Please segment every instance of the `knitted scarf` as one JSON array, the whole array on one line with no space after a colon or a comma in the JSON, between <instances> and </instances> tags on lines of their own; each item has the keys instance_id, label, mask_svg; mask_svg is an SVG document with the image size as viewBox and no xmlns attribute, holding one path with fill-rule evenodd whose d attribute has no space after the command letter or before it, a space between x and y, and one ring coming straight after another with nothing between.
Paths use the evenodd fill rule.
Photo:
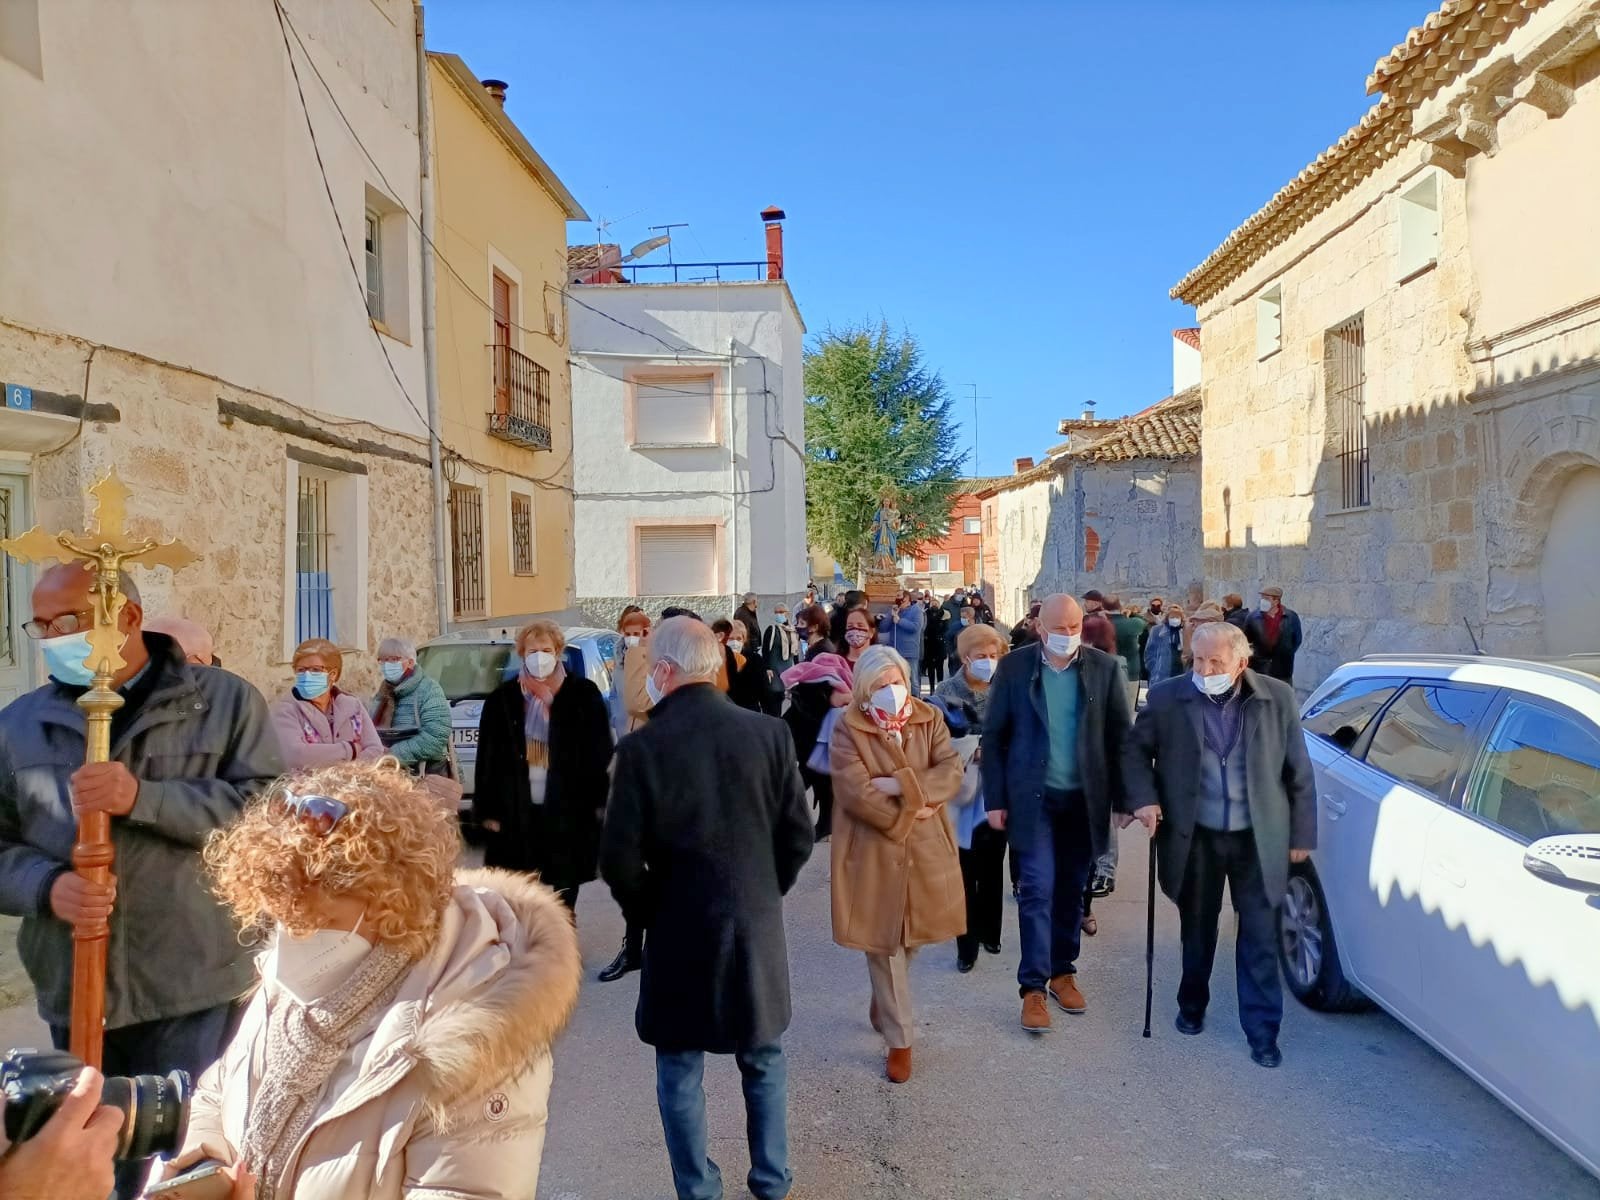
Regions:
<instances>
[{"instance_id":1,"label":"knitted scarf","mask_svg":"<svg viewBox=\"0 0 1600 1200\"><path fill-rule=\"evenodd\" d=\"M329 1079L347 1051L392 1000L413 961L411 956L381 945L372 950L350 978L331 995L304 1006L286 997L269 1006L263 1060L266 1066L247 1118L240 1158L256 1177L256 1200L273 1200L288 1158L311 1123Z\"/></svg>"}]
</instances>

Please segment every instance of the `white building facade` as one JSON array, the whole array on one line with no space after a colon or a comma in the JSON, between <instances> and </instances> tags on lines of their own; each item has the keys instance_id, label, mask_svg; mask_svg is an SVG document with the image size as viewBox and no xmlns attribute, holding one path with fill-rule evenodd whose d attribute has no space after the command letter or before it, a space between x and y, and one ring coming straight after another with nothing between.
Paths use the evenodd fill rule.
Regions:
<instances>
[{"instance_id":1,"label":"white building facade","mask_svg":"<svg viewBox=\"0 0 1600 1200\"><path fill-rule=\"evenodd\" d=\"M43 0L9 0L0 19L0 111L27 117L0 122L0 361L8 404L0 412L0 520L9 534L38 520L50 528L83 527L86 485L114 465L134 492L130 510L200 551L203 561L180 574L139 573L147 611L187 615L212 628L224 663L271 691L287 680L289 650L303 635L329 636L348 649L346 681L363 687L375 673L368 651L390 631L425 637L435 630L420 278L417 16L412 0L285 0L282 26L273 5L55 5ZM16 635L32 573L11 565L0 627L0 701L39 681L37 661Z\"/></svg>"},{"instance_id":2,"label":"white building facade","mask_svg":"<svg viewBox=\"0 0 1600 1200\"><path fill-rule=\"evenodd\" d=\"M780 278L760 281L573 285L572 330L577 604L597 621L613 622L624 605L637 602L653 614L674 603L708 617L730 615L743 593L756 592L765 611L775 602L795 603L808 579L805 501L803 346L805 327L787 283Z\"/></svg>"}]
</instances>

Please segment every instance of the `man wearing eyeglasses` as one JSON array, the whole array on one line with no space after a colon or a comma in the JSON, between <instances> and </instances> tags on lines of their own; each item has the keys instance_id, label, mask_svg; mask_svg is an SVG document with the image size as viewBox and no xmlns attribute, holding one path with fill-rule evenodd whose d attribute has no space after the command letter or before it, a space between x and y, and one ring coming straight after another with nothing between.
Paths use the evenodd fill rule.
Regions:
<instances>
[{"instance_id":1,"label":"man wearing eyeglasses","mask_svg":"<svg viewBox=\"0 0 1600 1200\"><path fill-rule=\"evenodd\" d=\"M111 720L111 762L85 766L85 716L75 702L91 682L87 636L94 623L93 572L74 562L44 571L35 587L25 632L38 643L51 679L0 712L0 912L23 917L19 950L56 1045L64 1049L70 1017L74 926L110 916L104 1069L111 1076L185 1069L196 1076L217 1057L228 1036L233 1001L253 983L253 969L230 920L203 882L200 850L208 834L232 821L247 800L282 772L282 760L263 699L249 683L229 673L191 665L173 637L145 631L138 590L125 575L120 584L127 601L119 616L124 665L111 682L124 701ZM110 813L115 856L112 886L97 886L70 868L79 812ZM134 1194L128 1179L118 1179L122 1195Z\"/></svg>"}]
</instances>

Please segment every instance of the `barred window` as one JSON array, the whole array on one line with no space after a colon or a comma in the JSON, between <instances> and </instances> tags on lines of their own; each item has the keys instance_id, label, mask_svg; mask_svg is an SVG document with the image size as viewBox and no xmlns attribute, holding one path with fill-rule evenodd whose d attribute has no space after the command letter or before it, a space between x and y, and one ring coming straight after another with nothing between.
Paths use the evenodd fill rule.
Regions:
<instances>
[{"instance_id":1,"label":"barred window","mask_svg":"<svg viewBox=\"0 0 1600 1200\"><path fill-rule=\"evenodd\" d=\"M533 575L535 571L532 496L512 492L511 497L511 540L513 573L519 575Z\"/></svg>"}]
</instances>

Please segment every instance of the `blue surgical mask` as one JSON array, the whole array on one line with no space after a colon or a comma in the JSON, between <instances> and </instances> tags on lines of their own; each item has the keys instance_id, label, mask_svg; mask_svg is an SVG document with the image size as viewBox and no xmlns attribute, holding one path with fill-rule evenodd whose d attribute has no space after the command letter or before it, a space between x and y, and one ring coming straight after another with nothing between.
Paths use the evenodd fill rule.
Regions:
<instances>
[{"instance_id":1,"label":"blue surgical mask","mask_svg":"<svg viewBox=\"0 0 1600 1200\"><path fill-rule=\"evenodd\" d=\"M72 686L88 686L94 678L94 671L84 664L92 651L87 632L80 631L75 633L43 640L39 643L50 676L64 684Z\"/></svg>"},{"instance_id":2,"label":"blue surgical mask","mask_svg":"<svg viewBox=\"0 0 1600 1200\"><path fill-rule=\"evenodd\" d=\"M392 684L399 682L404 676L406 672L405 663L393 661L385 661L380 664L380 668L383 678L388 682Z\"/></svg>"},{"instance_id":3,"label":"blue surgical mask","mask_svg":"<svg viewBox=\"0 0 1600 1200\"><path fill-rule=\"evenodd\" d=\"M646 675L645 682L646 691L652 706L660 703L665 694L656 682L654 672Z\"/></svg>"},{"instance_id":4,"label":"blue surgical mask","mask_svg":"<svg viewBox=\"0 0 1600 1200\"><path fill-rule=\"evenodd\" d=\"M313 701L325 694L329 688L329 673L325 671L297 671L295 677L295 689L302 698Z\"/></svg>"},{"instance_id":5,"label":"blue surgical mask","mask_svg":"<svg viewBox=\"0 0 1600 1200\"><path fill-rule=\"evenodd\" d=\"M787 624L789 619L788 614L780 613L775 615L775 619L778 624Z\"/></svg>"}]
</instances>

